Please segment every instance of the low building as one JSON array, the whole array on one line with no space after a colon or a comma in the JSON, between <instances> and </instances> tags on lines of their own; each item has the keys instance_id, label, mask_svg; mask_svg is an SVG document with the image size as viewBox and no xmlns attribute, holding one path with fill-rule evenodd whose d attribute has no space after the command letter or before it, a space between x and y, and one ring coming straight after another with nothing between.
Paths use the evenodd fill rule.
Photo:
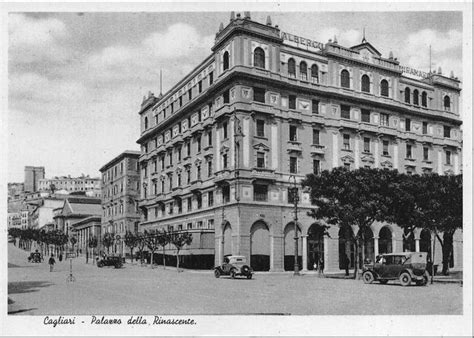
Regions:
<instances>
[{"instance_id":1,"label":"low building","mask_svg":"<svg viewBox=\"0 0 474 338\"><path fill-rule=\"evenodd\" d=\"M92 256L99 253L99 242L101 238L101 216L91 216L82 219L76 222L72 223L72 230L74 235L77 239L77 249L80 254L85 255L88 251ZM98 241L97 246L93 251L89 246L89 240L95 237Z\"/></svg>"},{"instance_id":2,"label":"low building","mask_svg":"<svg viewBox=\"0 0 474 338\"><path fill-rule=\"evenodd\" d=\"M40 191L51 191L53 186L53 190L64 190L70 192L82 191L83 192L96 192L100 191L100 178L93 178L88 175L86 176L83 175L79 177L73 177L69 176L64 176L49 178L44 178L39 180L38 185Z\"/></svg>"},{"instance_id":3,"label":"low building","mask_svg":"<svg viewBox=\"0 0 474 338\"><path fill-rule=\"evenodd\" d=\"M92 216L100 217L102 213L101 200L97 198L81 197L69 197L64 200L64 203L61 209L55 209L53 218L56 224L56 228L63 231L66 235L71 236L73 235L73 224L79 221Z\"/></svg>"}]
</instances>

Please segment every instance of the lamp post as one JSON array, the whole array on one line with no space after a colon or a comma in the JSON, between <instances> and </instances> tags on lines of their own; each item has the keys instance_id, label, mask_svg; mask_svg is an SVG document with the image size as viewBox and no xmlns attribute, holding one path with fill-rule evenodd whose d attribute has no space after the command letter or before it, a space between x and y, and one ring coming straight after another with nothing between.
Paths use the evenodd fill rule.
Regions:
<instances>
[{"instance_id":1,"label":"lamp post","mask_svg":"<svg viewBox=\"0 0 474 338\"><path fill-rule=\"evenodd\" d=\"M293 174L289 178L290 183L293 183L293 187L290 188L290 192L292 196L294 205L294 226L295 238L294 236L295 241L294 262L294 275L299 275L298 253L298 228L297 224L298 218L298 203L299 199L298 194L298 189L297 185L296 178ZM290 181L293 179L293 182Z\"/></svg>"}]
</instances>

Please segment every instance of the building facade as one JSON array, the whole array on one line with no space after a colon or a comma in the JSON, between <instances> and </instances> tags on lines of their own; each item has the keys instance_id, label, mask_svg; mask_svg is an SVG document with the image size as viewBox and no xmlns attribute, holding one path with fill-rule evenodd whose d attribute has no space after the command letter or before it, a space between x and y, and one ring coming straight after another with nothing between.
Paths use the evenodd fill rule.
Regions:
<instances>
[{"instance_id":1,"label":"building facade","mask_svg":"<svg viewBox=\"0 0 474 338\"><path fill-rule=\"evenodd\" d=\"M56 191L60 191L75 192L79 191L89 193L95 192L99 193L101 189L101 185L100 178L93 178L88 176L90 175L84 176L84 175L79 177L63 176L59 177L47 178L40 179L38 183L39 189L41 191L50 191L53 184Z\"/></svg>"},{"instance_id":2,"label":"building facade","mask_svg":"<svg viewBox=\"0 0 474 338\"><path fill-rule=\"evenodd\" d=\"M25 166L24 191L27 192L35 192L39 191L39 180L44 179L45 175L45 168L43 167Z\"/></svg>"},{"instance_id":3,"label":"building facade","mask_svg":"<svg viewBox=\"0 0 474 338\"><path fill-rule=\"evenodd\" d=\"M102 234L109 233L113 233L118 236L112 249L112 253L118 253L122 255L126 255L128 250L124 242L124 238L127 231L138 232L138 225L140 218L138 210L138 201L140 189L140 180L138 168L138 160L140 152L129 150L122 153L103 166L100 170L102 177L102 219L101 230Z\"/></svg>"},{"instance_id":4,"label":"building facade","mask_svg":"<svg viewBox=\"0 0 474 338\"><path fill-rule=\"evenodd\" d=\"M76 248L78 253L85 256L88 252L91 258L99 253L99 243L97 243L97 247L93 248L89 248L89 240L95 237L99 241L101 237L101 216L91 216L80 220L72 224L73 233L77 240Z\"/></svg>"},{"instance_id":5,"label":"building facade","mask_svg":"<svg viewBox=\"0 0 474 338\"><path fill-rule=\"evenodd\" d=\"M102 213L101 202L100 198L96 198L81 196L69 196L64 200L63 207L52 209L55 228L56 229L63 231L66 235L71 236L75 234L73 225L82 220L89 217L101 217Z\"/></svg>"},{"instance_id":6,"label":"building facade","mask_svg":"<svg viewBox=\"0 0 474 338\"><path fill-rule=\"evenodd\" d=\"M219 27L211 55L164 95L145 97L140 110L141 135L137 142L141 145L140 168L142 187L140 207L144 213L141 224L144 228L186 229L193 232L193 244L184 250L184 255L214 255L214 264L221 263L225 254L245 255L257 270L291 270L294 251L294 233L292 196L288 193L294 176L298 182L307 174L342 166L352 169L363 167L397 169L401 172L416 173L460 174L462 165L461 151L462 141L460 110L460 81L452 75L444 76L441 71L426 74L400 65L392 53L386 58L365 39L359 45L348 48L338 44L336 39L322 43L283 32L268 19L266 25L253 21L248 13L243 16L232 14L229 25ZM309 194L300 190L298 222L300 259L303 269L312 269L314 262L323 257L327 272L342 269L341 258L346 253L354 263L354 248L350 246L336 227L330 227L329 236L325 236L319 221L306 216L311 207ZM374 257L379 253L412 250L431 250L431 240L424 231L407 240L396 225L379 223L372 225L368 255ZM453 267L462 267L462 234L459 230L455 236ZM441 247L436 247L436 260L441 261ZM213 246L207 239L213 237Z\"/></svg>"}]
</instances>

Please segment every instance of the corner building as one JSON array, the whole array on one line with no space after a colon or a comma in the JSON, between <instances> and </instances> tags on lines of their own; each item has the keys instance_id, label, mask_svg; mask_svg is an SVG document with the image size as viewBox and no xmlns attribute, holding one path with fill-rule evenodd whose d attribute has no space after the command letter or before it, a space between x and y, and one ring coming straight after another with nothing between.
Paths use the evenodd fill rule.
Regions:
<instances>
[{"instance_id":1,"label":"corner building","mask_svg":"<svg viewBox=\"0 0 474 338\"><path fill-rule=\"evenodd\" d=\"M409 173L435 172L441 174L459 174L461 170L460 83L453 75L446 77L439 72L426 74L421 80L412 78L405 73L419 75L423 73L400 65L391 53L386 59L364 38L361 44L348 48L330 40L324 44L283 32L268 19L266 24L254 22L247 13L242 16L232 14L230 22L225 28L221 25L212 48L212 54L167 93L156 97L150 93L143 101L140 112L141 136L137 142L141 145L140 167L142 186L140 207L144 213L141 224L144 228L186 229L193 233L193 243L182 252L189 258L188 265L208 268L220 263L227 254L245 255L255 269L277 271L293 269L294 241L293 207L289 191L292 174L300 181L306 174L341 166L353 169L361 167L390 168ZM318 221L306 215L312 207L308 194L299 189L299 210L298 214L300 263L303 269L313 269L313 263L323 256L326 271L335 272L342 269L341 258L345 252L354 262L354 249L334 225L329 229L330 236L324 236ZM366 248L369 257L380 253L408 250L431 251L432 239L423 231L405 239L402 232L395 224L373 224ZM462 233L458 232L454 240L453 269L462 266ZM437 242L435 264L441 264L441 248Z\"/></svg>"}]
</instances>

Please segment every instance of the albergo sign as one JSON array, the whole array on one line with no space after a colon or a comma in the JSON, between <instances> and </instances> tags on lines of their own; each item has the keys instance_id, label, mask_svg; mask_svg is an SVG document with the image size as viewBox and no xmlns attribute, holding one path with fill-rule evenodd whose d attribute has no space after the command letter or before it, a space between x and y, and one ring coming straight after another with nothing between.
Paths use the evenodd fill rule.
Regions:
<instances>
[{"instance_id":1,"label":"albergo sign","mask_svg":"<svg viewBox=\"0 0 474 338\"><path fill-rule=\"evenodd\" d=\"M320 42L313 40L293 35L289 33L283 32L281 32L281 38L286 41L294 43L300 45L313 48L316 49L323 50L324 48L324 44Z\"/></svg>"}]
</instances>

